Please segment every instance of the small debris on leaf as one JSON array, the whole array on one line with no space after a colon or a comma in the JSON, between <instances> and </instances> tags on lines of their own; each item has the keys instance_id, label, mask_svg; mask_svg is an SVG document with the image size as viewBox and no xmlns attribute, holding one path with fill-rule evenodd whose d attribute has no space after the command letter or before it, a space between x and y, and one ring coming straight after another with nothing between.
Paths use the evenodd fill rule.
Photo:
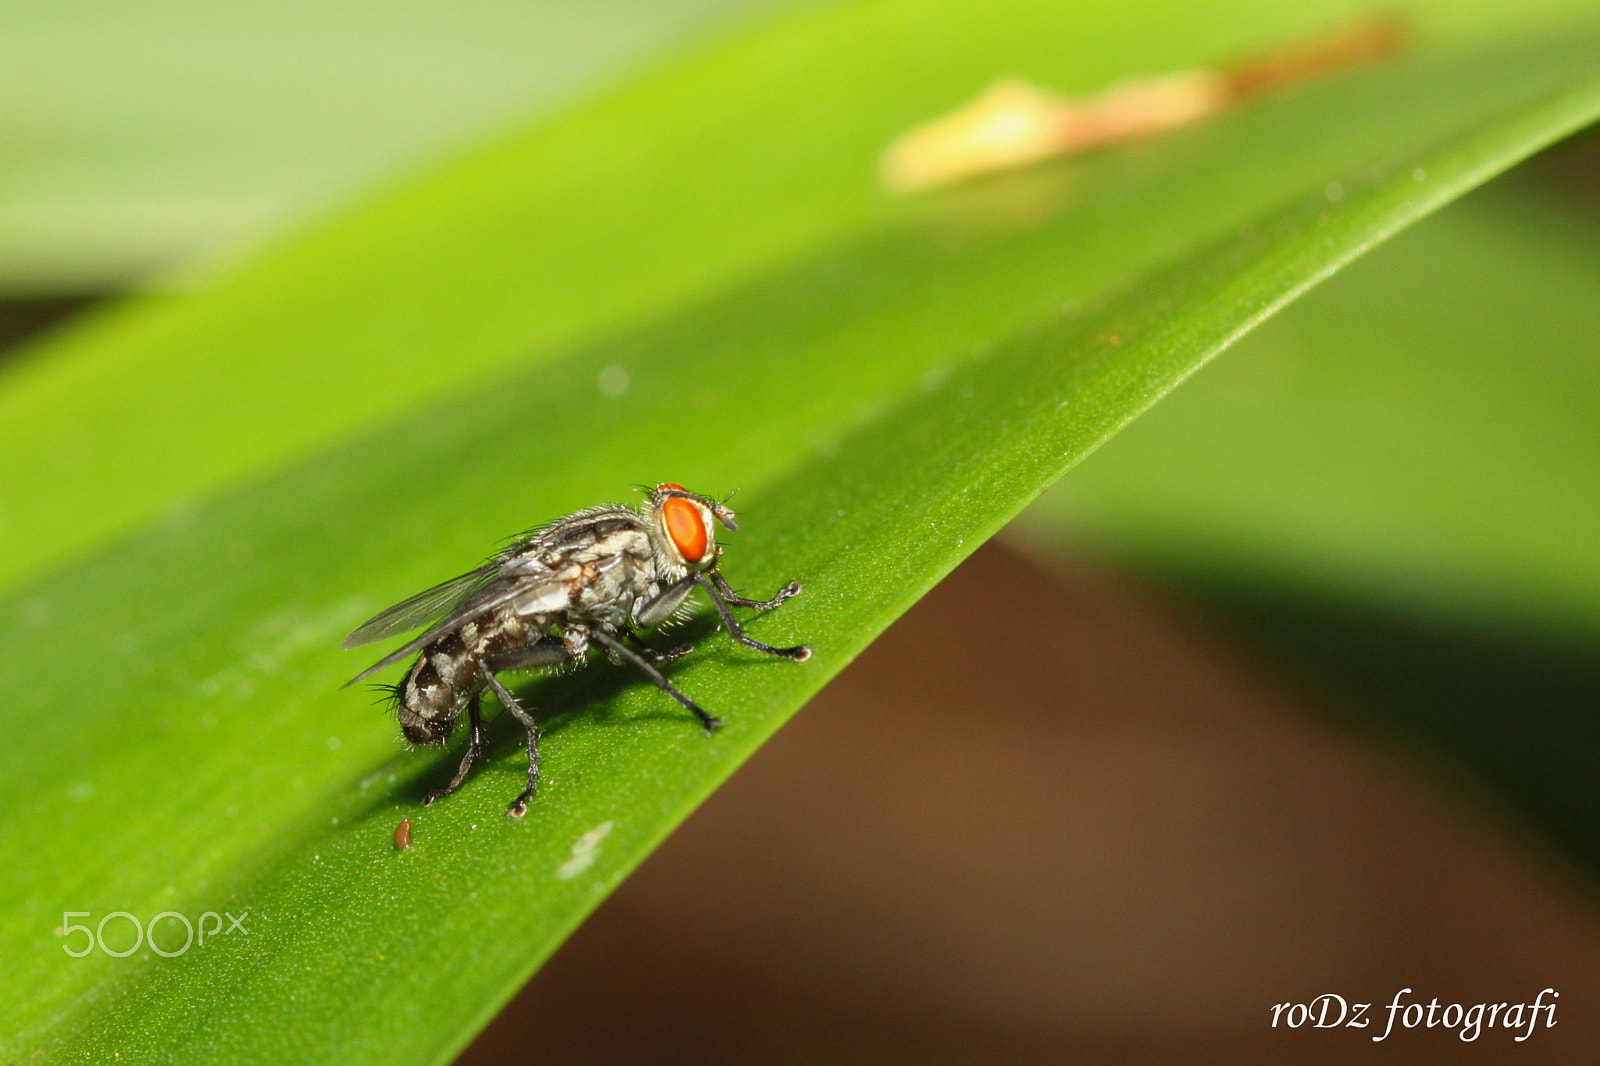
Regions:
<instances>
[{"instance_id":1,"label":"small debris on leaf","mask_svg":"<svg viewBox=\"0 0 1600 1066\"><path fill-rule=\"evenodd\" d=\"M1408 36L1405 25L1393 19L1373 18L1342 30L1241 60L1220 69L1199 69L1122 81L1088 97L1070 98L1013 78L1001 79L967 106L912 129L890 145L880 161L880 179L889 190L904 193L953 184L980 174L1002 171L1149 137L1201 121L1247 99L1378 60L1397 50Z\"/></svg>"}]
</instances>

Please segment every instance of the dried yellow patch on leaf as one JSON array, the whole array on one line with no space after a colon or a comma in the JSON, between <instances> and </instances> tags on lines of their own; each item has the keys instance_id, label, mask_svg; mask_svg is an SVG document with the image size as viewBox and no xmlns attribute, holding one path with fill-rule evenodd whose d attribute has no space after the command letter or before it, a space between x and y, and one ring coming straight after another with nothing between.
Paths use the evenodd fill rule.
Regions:
<instances>
[{"instance_id":1,"label":"dried yellow patch on leaf","mask_svg":"<svg viewBox=\"0 0 1600 1066\"><path fill-rule=\"evenodd\" d=\"M1405 27L1390 20L1372 20L1335 34L1319 37L1215 70L1201 69L1123 81L1088 97L1070 98L1010 77L997 82L967 106L915 128L894 141L881 157L880 178L887 189L909 192L952 184L972 177L1153 136L1203 120L1247 98L1375 60L1395 49L1405 38Z\"/></svg>"}]
</instances>

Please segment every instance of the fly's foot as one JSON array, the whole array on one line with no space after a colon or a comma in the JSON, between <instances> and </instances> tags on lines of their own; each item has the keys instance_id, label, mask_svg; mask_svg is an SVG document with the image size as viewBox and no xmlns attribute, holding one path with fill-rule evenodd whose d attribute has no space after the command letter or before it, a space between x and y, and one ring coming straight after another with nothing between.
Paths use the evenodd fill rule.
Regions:
<instances>
[{"instance_id":1,"label":"fly's foot","mask_svg":"<svg viewBox=\"0 0 1600 1066\"><path fill-rule=\"evenodd\" d=\"M792 581L781 589L769 601L761 601L748 604L758 610L764 611L774 609L803 591L802 585L797 581Z\"/></svg>"},{"instance_id":2,"label":"fly's foot","mask_svg":"<svg viewBox=\"0 0 1600 1066\"><path fill-rule=\"evenodd\" d=\"M763 601L741 596L734 591L718 570L712 570L709 575L711 584L707 584L704 578L700 579L701 584L709 590L714 584L716 592L720 594L722 602L735 606L749 608L759 611L767 611L777 608L789 599L802 593L802 585L797 581L792 581L777 592L771 599Z\"/></svg>"},{"instance_id":3,"label":"fly's foot","mask_svg":"<svg viewBox=\"0 0 1600 1066\"><path fill-rule=\"evenodd\" d=\"M529 801L536 790L536 781L530 780L528 787L514 799L505 812L507 818L514 820L521 820L527 812Z\"/></svg>"},{"instance_id":4,"label":"fly's foot","mask_svg":"<svg viewBox=\"0 0 1600 1066\"><path fill-rule=\"evenodd\" d=\"M721 728L724 724L723 720L714 716L707 715L702 718L702 723L705 733L708 737L712 736L718 728Z\"/></svg>"},{"instance_id":5,"label":"fly's foot","mask_svg":"<svg viewBox=\"0 0 1600 1066\"><path fill-rule=\"evenodd\" d=\"M435 801L451 794L455 790L447 786L438 788L431 789L422 797L420 805L424 807L431 806Z\"/></svg>"},{"instance_id":6,"label":"fly's foot","mask_svg":"<svg viewBox=\"0 0 1600 1066\"><path fill-rule=\"evenodd\" d=\"M803 590L802 585L797 581L792 581L778 591L769 601L744 601L738 605L747 606L759 611L767 611L772 610L780 606L788 600L800 594Z\"/></svg>"},{"instance_id":7,"label":"fly's foot","mask_svg":"<svg viewBox=\"0 0 1600 1066\"><path fill-rule=\"evenodd\" d=\"M507 818L513 820L521 820L527 812L529 801L536 792L539 778L537 759L530 762L530 769L527 786L512 802L507 808L505 812Z\"/></svg>"},{"instance_id":8,"label":"fly's foot","mask_svg":"<svg viewBox=\"0 0 1600 1066\"><path fill-rule=\"evenodd\" d=\"M663 663L670 662L690 654L694 649L693 644L683 644L666 651L660 651L649 648L642 649L645 657L655 663Z\"/></svg>"}]
</instances>

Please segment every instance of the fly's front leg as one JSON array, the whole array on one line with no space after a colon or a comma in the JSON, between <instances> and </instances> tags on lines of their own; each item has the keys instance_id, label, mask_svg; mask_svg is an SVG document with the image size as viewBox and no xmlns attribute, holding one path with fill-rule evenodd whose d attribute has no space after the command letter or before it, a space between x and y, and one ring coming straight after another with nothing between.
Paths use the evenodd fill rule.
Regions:
<instances>
[{"instance_id":1,"label":"fly's front leg","mask_svg":"<svg viewBox=\"0 0 1600 1066\"><path fill-rule=\"evenodd\" d=\"M532 715L522 708L518 702L497 678L487 664L482 667L482 675L502 705L526 729L529 764L527 788L507 807L507 817L520 818L526 813L527 802L536 789L539 775L538 726Z\"/></svg>"},{"instance_id":2,"label":"fly's front leg","mask_svg":"<svg viewBox=\"0 0 1600 1066\"><path fill-rule=\"evenodd\" d=\"M636 603L632 611L632 624L639 629L651 629L664 622L681 606L692 592L694 585L694 578L690 575L670 586L651 599Z\"/></svg>"},{"instance_id":3,"label":"fly's front leg","mask_svg":"<svg viewBox=\"0 0 1600 1066\"><path fill-rule=\"evenodd\" d=\"M637 629L650 629L668 620L683 604L693 590L694 584L692 577L686 577L658 594L653 599L642 600L635 605L632 612L632 625ZM667 651L659 651L646 645L640 636L635 632L630 634L639 644L639 652L651 662L659 664L683 657L693 651L693 644L684 644Z\"/></svg>"},{"instance_id":4,"label":"fly's front leg","mask_svg":"<svg viewBox=\"0 0 1600 1066\"><path fill-rule=\"evenodd\" d=\"M793 581L778 591L772 599L764 601L754 600L743 597L734 592L719 570L713 568L709 575L726 603L730 605L751 608L762 611L773 610L802 591L802 585L797 581Z\"/></svg>"},{"instance_id":5,"label":"fly's front leg","mask_svg":"<svg viewBox=\"0 0 1600 1066\"><path fill-rule=\"evenodd\" d=\"M481 757L485 742L485 735L482 723L480 707L480 692L475 692L471 697L468 704L470 727L470 736L469 745L459 765L458 771L446 786L430 790L422 799L421 805L425 807L430 805L436 800L453 793L461 786L471 769Z\"/></svg>"},{"instance_id":6,"label":"fly's front leg","mask_svg":"<svg viewBox=\"0 0 1600 1066\"><path fill-rule=\"evenodd\" d=\"M745 636L730 609L729 602L739 602L745 605L762 605L738 599L725 601L718 588L702 574L696 576L696 580L705 588L717 610L724 626L733 640L747 647L800 662L808 660L812 654L812 649L805 645L783 648L775 647ZM769 601L764 609L777 606L794 594L788 589L800 590L796 583L779 592L774 601ZM713 571L714 578L720 586L726 587L726 583Z\"/></svg>"},{"instance_id":7,"label":"fly's front leg","mask_svg":"<svg viewBox=\"0 0 1600 1066\"><path fill-rule=\"evenodd\" d=\"M678 690L643 656L603 630L596 628L591 635L606 651L608 656L614 660L628 663L641 671L655 684L698 718L708 734L721 725L721 720L711 715Z\"/></svg>"}]
</instances>

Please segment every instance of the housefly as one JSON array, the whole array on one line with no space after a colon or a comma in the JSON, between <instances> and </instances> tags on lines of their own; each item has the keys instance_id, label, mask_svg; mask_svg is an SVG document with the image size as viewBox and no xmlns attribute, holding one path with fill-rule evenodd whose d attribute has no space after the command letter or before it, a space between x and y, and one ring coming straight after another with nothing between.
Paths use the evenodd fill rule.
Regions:
<instances>
[{"instance_id":1,"label":"housefly","mask_svg":"<svg viewBox=\"0 0 1600 1066\"><path fill-rule=\"evenodd\" d=\"M698 718L708 734L722 723L673 686L656 667L691 652L687 645L660 652L643 643L638 635L684 613L696 587L706 591L731 639L745 646L799 662L811 657L808 646L774 647L745 636L730 607L772 610L802 590L794 581L766 601L736 595L718 569L722 548L716 541L716 525L737 531L734 513L724 504L669 482L657 485L637 511L619 504L581 510L525 535L474 570L411 597L366 621L340 643L348 649L426 626L422 633L352 679L350 685L419 652L404 679L389 689L403 733L413 744L444 745L464 709L470 722L470 744L451 782L425 795L423 806L458 789L483 753L485 741L479 700L486 687L527 732L528 784L506 812L520 818L539 781L538 729L534 719L497 678L497 673L582 662L595 645L614 664L629 664Z\"/></svg>"}]
</instances>

